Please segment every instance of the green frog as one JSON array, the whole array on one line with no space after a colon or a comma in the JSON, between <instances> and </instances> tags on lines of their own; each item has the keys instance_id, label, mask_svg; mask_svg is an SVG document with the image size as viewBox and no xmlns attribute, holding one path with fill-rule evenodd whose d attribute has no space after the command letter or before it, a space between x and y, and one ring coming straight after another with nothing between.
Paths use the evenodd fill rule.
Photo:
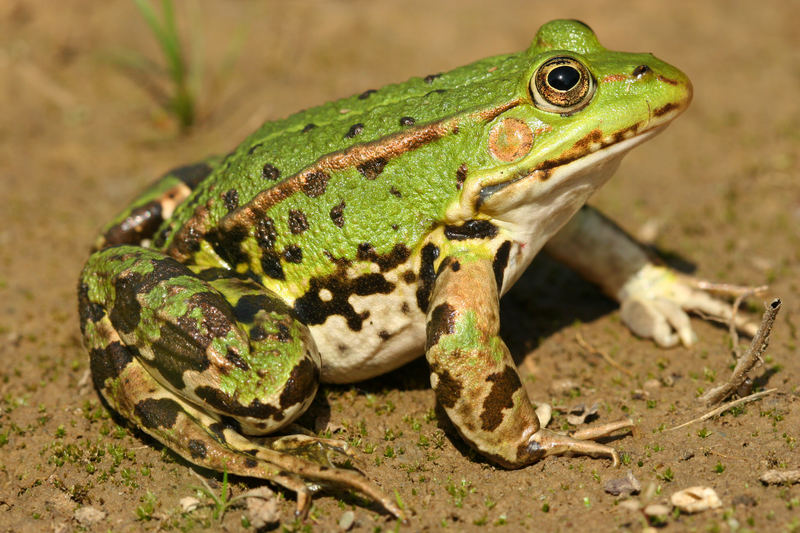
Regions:
<instances>
[{"instance_id":1,"label":"green frog","mask_svg":"<svg viewBox=\"0 0 800 533\"><path fill-rule=\"evenodd\" d=\"M360 491L400 518L403 512L378 486L348 465L354 453L343 441L316 436L292 424L311 404L320 382L349 383L388 372L425 353L436 398L465 442L488 460L505 468L523 467L552 454L570 453L618 459L614 449L590 440L561 435L541 427L509 352L499 334L499 300L542 249L597 284L620 303L623 321L637 334L667 346L695 340L686 311L730 318L732 309L653 260L644 247L584 202L613 174L625 152L660 132L689 105L693 88L684 73L651 55L605 50L587 24L559 19L541 27L527 51L484 59L458 69L368 91L266 123L229 154L167 172L103 230L78 282L80 320L95 385L110 406L135 425L189 461L210 469L266 479L297 493L298 513L307 512L314 491L326 485Z\"/></svg>"}]
</instances>

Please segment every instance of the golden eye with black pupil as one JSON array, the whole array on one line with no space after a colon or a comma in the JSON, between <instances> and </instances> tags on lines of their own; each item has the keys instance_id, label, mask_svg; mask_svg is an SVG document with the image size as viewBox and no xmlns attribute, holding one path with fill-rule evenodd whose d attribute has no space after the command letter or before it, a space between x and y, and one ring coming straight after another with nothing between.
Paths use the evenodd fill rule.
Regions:
<instances>
[{"instance_id":1,"label":"golden eye with black pupil","mask_svg":"<svg viewBox=\"0 0 800 533\"><path fill-rule=\"evenodd\" d=\"M595 82L589 71L583 63L569 56L560 56L549 59L537 69L530 82L530 89L534 104L543 111L567 115L577 112L590 102L594 94L595 88Z\"/></svg>"}]
</instances>

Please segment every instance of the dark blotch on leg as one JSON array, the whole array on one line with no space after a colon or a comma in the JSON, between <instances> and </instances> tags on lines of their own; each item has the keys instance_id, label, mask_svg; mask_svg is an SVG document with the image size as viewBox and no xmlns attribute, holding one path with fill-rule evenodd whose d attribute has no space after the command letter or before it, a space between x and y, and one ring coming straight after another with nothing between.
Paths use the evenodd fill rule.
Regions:
<instances>
[{"instance_id":1,"label":"dark blotch on leg","mask_svg":"<svg viewBox=\"0 0 800 533\"><path fill-rule=\"evenodd\" d=\"M207 452L206 445L202 441L194 439L190 439L188 443L188 448L192 458L195 459L202 459L206 457Z\"/></svg>"},{"instance_id":2,"label":"dark blotch on leg","mask_svg":"<svg viewBox=\"0 0 800 533\"><path fill-rule=\"evenodd\" d=\"M435 391L437 399L442 407L449 409L453 408L461 396L463 387L459 381L455 378L446 370L437 371L433 368L433 372L438 376L438 382Z\"/></svg>"},{"instance_id":3,"label":"dark blotch on leg","mask_svg":"<svg viewBox=\"0 0 800 533\"><path fill-rule=\"evenodd\" d=\"M493 383L489 395L484 399L483 410L480 416L482 429L488 431L493 431L503 422L503 410L513 407L513 394L522 387L519 377L516 370L510 367L506 366L502 372L494 373L487 377L487 382Z\"/></svg>"},{"instance_id":4,"label":"dark blotch on leg","mask_svg":"<svg viewBox=\"0 0 800 533\"><path fill-rule=\"evenodd\" d=\"M292 371L279 400L280 405L282 409L286 409L296 404L303 403L315 394L318 386L320 372L318 367L307 357L299 362Z\"/></svg>"},{"instance_id":5,"label":"dark blotch on leg","mask_svg":"<svg viewBox=\"0 0 800 533\"><path fill-rule=\"evenodd\" d=\"M107 379L116 379L127 365L133 360L138 351L135 347L129 348L116 341L111 343L103 349L95 348L90 351L90 368L94 384L98 389L102 390Z\"/></svg>"},{"instance_id":6,"label":"dark blotch on leg","mask_svg":"<svg viewBox=\"0 0 800 533\"><path fill-rule=\"evenodd\" d=\"M144 428L151 429L163 428L170 429L174 426L178 415L182 410L179 404L174 400L167 398L162 398L158 399L149 399L143 400L137 403L134 408L134 413Z\"/></svg>"},{"instance_id":7,"label":"dark blotch on leg","mask_svg":"<svg viewBox=\"0 0 800 533\"><path fill-rule=\"evenodd\" d=\"M426 327L426 350L437 344L441 336L454 333L455 329L455 325L456 311L449 303L441 303L432 310L431 315Z\"/></svg>"}]
</instances>

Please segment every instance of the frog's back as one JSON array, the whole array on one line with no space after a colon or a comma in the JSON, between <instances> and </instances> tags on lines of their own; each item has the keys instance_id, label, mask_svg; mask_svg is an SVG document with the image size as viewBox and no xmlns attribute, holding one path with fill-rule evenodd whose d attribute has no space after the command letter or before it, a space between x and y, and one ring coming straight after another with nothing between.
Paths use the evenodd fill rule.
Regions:
<instances>
[{"instance_id":1,"label":"frog's back","mask_svg":"<svg viewBox=\"0 0 800 533\"><path fill-rule=\"evenodd\" d=\"M182 261L219 263L263 277L267 285L306 279L333 271L340 260L353 261L362 256L385 256L384 261L394 262L417 250L425 235L440 220L445 206L459 191L458 169L471 155L469 135L458 135L462 115L493 109L514 98L524 53L488 58L446 73L417 78L296 113L285 119L268 122L225 157L165 224L162 241L154 244Z\"/></svg>"}]
</instances>

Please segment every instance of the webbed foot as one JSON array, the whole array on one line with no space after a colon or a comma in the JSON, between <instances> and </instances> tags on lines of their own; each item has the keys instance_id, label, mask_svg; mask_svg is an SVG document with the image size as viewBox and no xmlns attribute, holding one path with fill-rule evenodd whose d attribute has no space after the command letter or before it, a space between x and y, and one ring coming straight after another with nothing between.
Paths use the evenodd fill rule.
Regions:
<instances>
[{"instance_id":1,"label":"webbed foot","mask_svg":"<svg viewBox=\"0 0 800 533\"><path fill-rule=\"evenodd\" d=\"M621 304L621 318L634 334L644 338L651 338L661 347L672 347L680 343L688 347L698 339L690 324L688 313L693 312L710 319L725 322L734 317L734 323L737 330L750 336L754 335L757 329L757 324L744 315L734 314L733 306L711 295L703 288L703 283L689 276L683 275L663 266L648 264L643 267L622 287L617 296Z\"/></svg>"}]
</instances>

